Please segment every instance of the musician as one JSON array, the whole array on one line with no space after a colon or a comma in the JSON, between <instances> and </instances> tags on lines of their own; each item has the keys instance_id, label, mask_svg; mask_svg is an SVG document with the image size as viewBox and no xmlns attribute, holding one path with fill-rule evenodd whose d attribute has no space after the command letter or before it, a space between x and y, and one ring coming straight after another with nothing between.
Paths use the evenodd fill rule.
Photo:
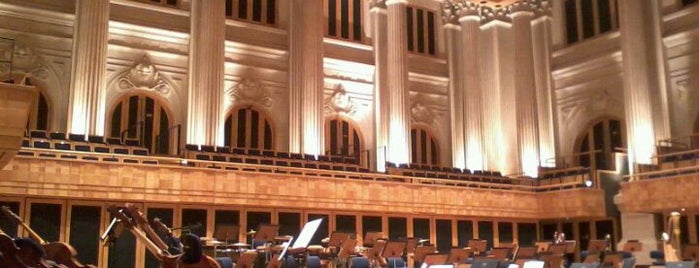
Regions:
<instances>
[{"instance_id":1,"label":"musician","mask_svg":"<svg viewBox=\"0 0 699 268\"><path fill-rule=\"evenodd\" d=\"M665 259L666 262L681 261L680 255L680 237L681 233L680 224L680 212L671 212L670 216L667 223L666 230L663 234L664 247Z\"/></svg>"},{"instance_id":2,"label":"musician","mask_svg":"<svg viewBox=\"0 0 699 268\"><path fill-rule=\"evenodd\" d=\"M212 258L208 257L203 254L200 238L194 234L189 233L182 235L181 239L183 246L183 253L179 259L179 268L197 268L201 267L212 268L220 268L220 265Z\"/></svg>"},{"instance_id":3,"label":"musician","mask_svg":"<svg viewBox=\"0 0 699 268\"><path fill-rule=\"evenodd\" d=\"M172 255L176 255L180 254L184 251L182 250L183 246L179 238L175 237L171 229L164 225L159 218L155 218L151 223L151 226L165 243L167 244L168 248L168 252Z\"/></svg>"},{"instance_id":4,"label":"musician","mask_svg":"<svg viewBox=\"0 0 699 268\"><path fill-rule=\"evenodd\" d=\"M46 252L43 247L33 240L29 238L15 238L14 241L15 245L19 248L17 255L21 262L28 266L34 267L61 268L65 268L65 266L58 264L51 260L46 259Z\"/></svg>"}]
</instances>

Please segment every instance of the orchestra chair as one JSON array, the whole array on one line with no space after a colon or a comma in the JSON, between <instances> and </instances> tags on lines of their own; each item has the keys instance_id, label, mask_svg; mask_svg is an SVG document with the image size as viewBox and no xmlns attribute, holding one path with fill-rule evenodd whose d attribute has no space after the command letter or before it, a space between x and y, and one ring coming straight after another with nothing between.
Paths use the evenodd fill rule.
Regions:
<instances>
[{"instance_id":1,"label":"orchestra chair","mask_svg":"<svg viewBox=\"0 0 699 268\"><path fill-rule=\"evenodd\" d=\"M696 263L695 261L681 261L677 262L666 262L665 268L694 268Z\"/></svg>"},{"instance_id":2,"label":"orchestra chair","mask_svg":"<svg viewBox=\"0 0 699 268\"><path fill-rule=\"evenodd\" d=\"M471 268L498 268L499 266L500 261L496 259L484 258L478 258L473 261L471 265Z\"/></svg>"},{"instance_id":3,"label":"orchestra chair","mask_svg":"<svg viewBox=\"0 0 699 268\"><path fill-rule=\"evenodd\" d=\"M233 260L229 257L217 257L216 260L222 268L233 268Z\"/></svg>"},{"instance_id":4,"label":"orchestra chair","mask_svg":"<svg viewBox=\"0 0 699 268\"><path fill-rule=\"evenodd\" d=\"M608 253L603 257L602 266L605 267L620 268L620 265L623 259L620 253Z\"/></svg>"},{"instance_id":5,"label":"orchestra chair","mask_svg":"<svg viewBox=\"0 0 699 268\"><path fill-rule=\"evenodd\" d=\"M306 258L306 268L322 268L321 261L320 257L315 255L307 255Z\"/></svg>"},{"instance_id":6,"label":"orchestra chair","mask_svg":"<svg viewBox=\"0 0 699 268\"><path fill-rule=\"evenodd\" d=\"M365 258L367 257L356 256L351 258L349 268L371 268L371 265L369 259Z\"/></svg>"},{"instance_id":7,"label":"orchestra chair","mask_svg":"<svg viewBox=\"0 0 699 268\"><path fill-rule=\"evenodd\" d=\"M622 262L621 268L633 268L635 264L635 258L633 257L629 257L631 258L624 258ZM694 266L692 261L692 266L688 266L689 268L693 268ZM676 267L674 268L678 268L680 267ZM667 268L667 265L666 266Z\"/></svg>"},{"instance_id":8,"label":"orchestra chair","mask_svg":"<svg viewBox=\"0 0 699 268\"><path fill-rule=\"evenodd\" d=\"M595 262L591 262L593 263L572 263L570 267L568 268L599 268L600 264L601 263Z\"/></svg>"}]
</instances>

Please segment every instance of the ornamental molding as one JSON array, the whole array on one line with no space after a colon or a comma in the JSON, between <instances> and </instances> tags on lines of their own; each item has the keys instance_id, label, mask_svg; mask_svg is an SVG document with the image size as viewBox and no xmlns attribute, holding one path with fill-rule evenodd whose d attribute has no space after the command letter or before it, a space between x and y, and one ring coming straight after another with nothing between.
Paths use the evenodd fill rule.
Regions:
<instances>
[{"instance_id":1,"label":"ornamental molding","mask_svg":"<svg viewBox=\"0 0 699 268\"><path fill-rule=\"evenodd\" d=\"M324 100L324 106L326 114L343 113L352 116L357 112L357 106L355 102L351 96L347 92L342 84L337 84L334 89L332 94Z\"/></svg>"},{"instance_id":2,"label":"ornamental molding","mask_svg":"<svg viewBox=\"0 0 699 268\"><path fill-rule=\"evenodd\" d=\"M261 82L256 79L248 78L243 78L240 82L226 91L226 95L234 104L235 102L242 103L252 103L260 105L267 108L271 107L272 103L272 99L268 91Z\"/></svg>"},{"instance_id":3,"label":"ornamental molding","mask_svg":"<svg viewBox=\"0 0 699 268\"><path fill-rule=\"evenodd\" d=\"M624 106L624 104L609 88L600 88L592 90L588 90L574 94L561 98L558 104L560 109L562 122L574 122L575 118L583 115L606 114L616 114L612 111Z\"/></svg>"},{"instance_id":4,"label":"ornamental molding","mask_svg":"<svg viewBox=\"0 0 699 268\"><path fill-rule=\"evenodd\" d=\"M536 16L544 16L550 14L551 6L550 0L520 0L506 6L482 4L482 2L467 0L446 0L441 3L442 9L442 19L445 24L458 24L458 19L469 16L479 16L482 24L495 20L506 22L511 22L512 13L523 12L531 12Z\"/></svg>"},{"instance_id":5,"label":"ornamental molding","mask_svg":"<svg viewBox=\"0 0 699 268\"><path fill-rule=\"evenodd\" d=\"M380 8L385 9L387 8L386 1L388 0L369 0L369 3L370 9L376 8Z\"/></svg>"},{"instance_id":6,"label":"ornamental molding","mask_svg":"<svg viewBox=\"0 0 699 268\"><path fill-rule=\"evenodd\" d=\"M422 94L416 94L411 96L410 117L410 121L413 123L422 123L428 125L433 126L439 122L445 114L444 107L437 104L430 98L432 97Z\"/></svg>"},{"instance_id":7,"label":"ornamental molding","mask_svg":"<svg viewBox=\"0 0 699 268\"><path fill-rule=\"evenodd\" d=\"M49 77L51 72L47 63L39 53L37 53L35 49L23 43L24 42L15 41L14 46L9 45L5 46L0 46L0 54L2 57L3 61L12 59L12 68L10 68L10 63L6 63L0 64L0 72L4 73L7 72L20 73L31 74L32 79L47 80Z\"/></svg>"},{"instance_id":8,"label":"ornamental molding","mask_svg":"<svg viewBox=\"0 0 699 268\"><path fill-rule=\"evenodd\" d=\"M147 56L144 55L140 60L134 62L133 66L118 77L117 82L118 88L123 91L138 89L154 92L166 96L170 94L174 86L166 79L160 73Z\"/></svg>"}]
</instances>

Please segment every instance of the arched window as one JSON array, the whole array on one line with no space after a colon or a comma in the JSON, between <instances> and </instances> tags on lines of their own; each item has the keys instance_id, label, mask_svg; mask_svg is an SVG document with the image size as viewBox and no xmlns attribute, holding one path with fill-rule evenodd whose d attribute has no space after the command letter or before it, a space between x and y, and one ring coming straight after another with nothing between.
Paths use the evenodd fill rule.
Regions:
<instances>
[{"instance_id":1,"label":"arched window","mask_svg":"<svg viewBox=\"0 0 699 268\"><path fill-rule=\"evenodd\" d=\"M111 112L110 121L110 129L109 133L110 137L115 137L138 140L143 147L148 148L151 154L170 154L171 137L175 137L174 133L170 133L170 118L164 104L160 101L145 95L131 95L122 98L118 101Z\"/></svg>"},{"instance_id":2,"label":"arched window","mask_svg":"<svg viewBox=\"0 0 699 268\"><path fill-rule=\"evenodd\" d=\"M612 119L608 119L597 122L589 128L582 134L578 144L577 153L579 159L578 164L585 167L592 167L598 169L608 169L612 167L611 158L611 154L615 148L620 148L625 147L625 135L624 128L620 120Z\"/></svg>"},{"instance_id":3,"label":"arched window","mask_svg":"<svg viewBox=\"0 0 699 268\"><path fill-rule=\"evenodd\" d=\"M411 129L411 163L437 165L440 163L438 158L439 154L436 140L433 135L425 129L421 128L415 128L415 127Z\"/></svg>"},{"instance_id":4,"label":"arched window","mask_svg":"<svg viewBox=\"0 0 699 268\"><path fill-rule=\"evenodd\" d=\"M225 137L224 142L226 146L241 148L249 148L269 150L273 150L273 135L270 121L267 116L251 107L244 107L232 110L226 118L224 131Z\"/></svg>"},{"instance_id":5,"label":"arched window","mask_svg":"<svg viewBox=\"0 0 699 268\"><path fill-rule=\"evenodd\" d=\"M360 135L358 130L349 122L341 118L333 118L335 119L326 120L325 131L325 143L326 155L331 155L348 156L359 157L361 149Z\"/></svg>"}]
</instances>

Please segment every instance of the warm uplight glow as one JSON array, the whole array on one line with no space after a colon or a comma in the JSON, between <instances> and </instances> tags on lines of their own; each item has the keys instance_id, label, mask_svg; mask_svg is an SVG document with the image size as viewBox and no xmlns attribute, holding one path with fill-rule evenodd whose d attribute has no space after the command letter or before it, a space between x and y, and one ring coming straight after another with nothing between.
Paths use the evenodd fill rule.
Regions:
<instances>
[{"instance_id":1,"label":"warm uplight glow","mask_svg":"<svg viewBox=\"0 0 699 268\"><path fill-rule=\"evenodd\" d=\"M480 141L476 140L473 136L469 136L466 142L466 168L473 170L485 170L484 165L483 152Z\"/></svg>"},{"instance_id":2,"label":"warm uplight glow","mask_svg":"<svg viewBox=\"0 0 699 268\"><path fill-rule=\"evenodd\" d=\"M392 120L390 124L389 133L389 140L388 157L387 161L392 162L398 164L405 164L409 163L410 159L410 153L409 149L407 133L406 128L402 121L398 120Z\"/></svg>"},{"instance_id":3,"label":"warm uplight glow","mask_svg":"<svg viewBox=\"0 0 699 268\"><path fill-rule=\"evenodd\" d=\"M641 164L653 164L652 157L654 153L655 142L655 138L653 130L651 118L646 120L642 120L642 122L638 122L637 121L632 134L630 135L631 139L628 144L632 144L634 148L630 148L630 154L633 154L633 159L636 163ZM631 160L630 163L634 163Z\"/></svg>"},{"instance_id":4,"label":"warm uplight glow","mask_svg":"<svg viewBox=\"0 0 699 268\"><path fill-rule=\"evenodd\" d=\"M522 152L521 157L521 162L522 172L527 176L534 177L538 177L538 170L539 160L536 148L532 146L528 146L529 148Z\"/></svg>"}]
</instances>

